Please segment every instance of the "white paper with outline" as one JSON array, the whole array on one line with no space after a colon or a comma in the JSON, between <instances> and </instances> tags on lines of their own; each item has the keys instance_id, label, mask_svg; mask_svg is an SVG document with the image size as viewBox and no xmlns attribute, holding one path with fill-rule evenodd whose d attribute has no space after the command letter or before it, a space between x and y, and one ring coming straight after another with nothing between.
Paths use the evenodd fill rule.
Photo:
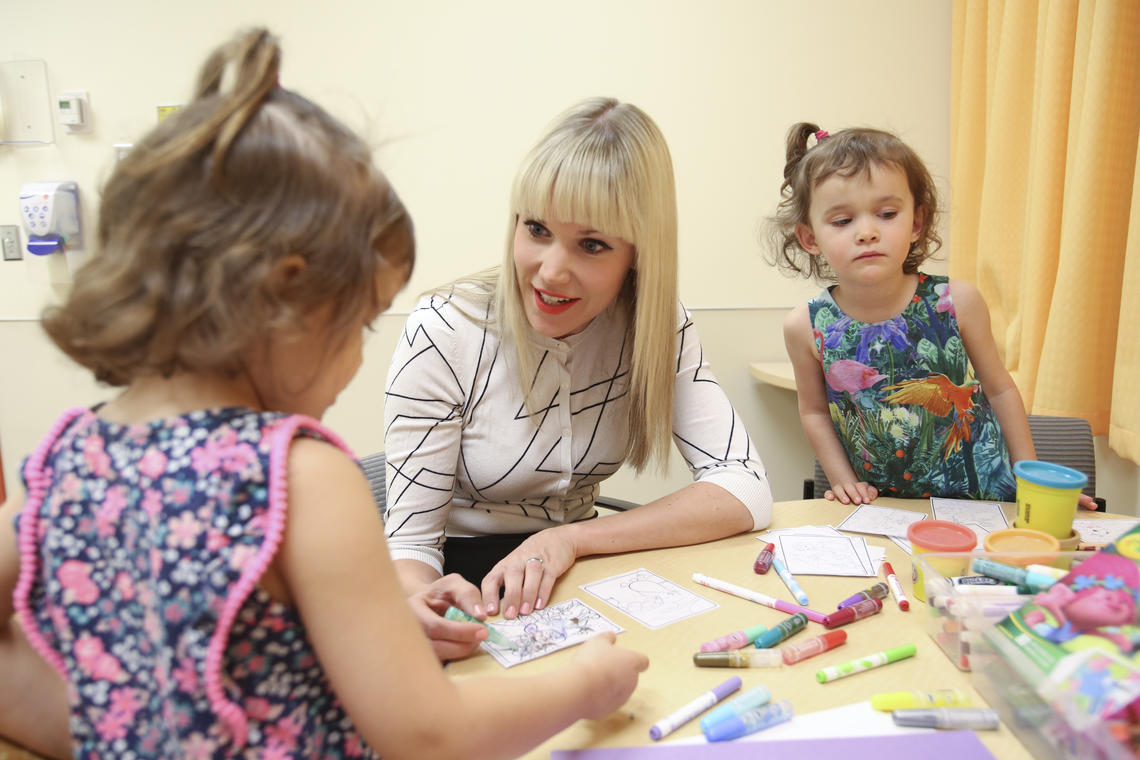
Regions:
<instances>
[{"instance_id":1,"label":"white paper with outline","mask_svg":"<svg viewBox=\"0 0 1140 760\"><path fill-rule=\"evenodd\" d=\"M874 563L871 558L866 542L862 537L842 535L835 537L810 535L806 536L790 535L776 536L776 543L788 571L793 575L828 575L869 577L876 574Z\"/></svg>"},{"instance_id":2,"label":"white paper with outline","mask_svg":"<svg viewBox=\"0 0 1140 760\"><path fill-rule=\"evenodd\" d=\"M1101 519L1079 518L1073 520L1073 527L1079 534L1083 543L1106 544L1114 541L1137 525L1140 519Z\"/></svg>"},{"instance_id":3,"label":"white paper with outline","mask_svg":"<svg viewBox=\"0 0 1140 760\"><path fill-rule=\"evenodd\" d=\"M926 519L925 514L902 509L870 505L861 505L849 515L837 526L838 530L889 536L906 536L908 525Z\"/></svg>"},{"instance_id":4,"label":"white paper with outline","mask_svg":"<svg viewBox=\"0 0 1140 760\"><path fill-rule=\"evenodd\" d=\"M1010 527L1000 504L995 502L933 497L930 500L932 513L935 519L949 521L963 524L973 522L979 524L990 532Z\"/></svg>"},{"instance_id":5,"label":"white paper with outline","mask_svg":"<svg viewBox=\"0 0 1140 760\"><path fill-rule=\"evenodd\" d=\"M488 652L502 665L507 668L542 657L553 652L578 644L605 630L620 634L624 629L575 597L511 620L506 619L491 623L490 627L513 643L514 649L503 647L486 640L481 644L481 648Z\"/></svg>"},{"instance_id":6,"label":"white paper with outline","mask_svg":"<svg viewBox=\"0 0 1140 760\"><path fill-rule=\"evenodd\" d=\"M644 568L640 568L619 575L585 584L581 588L651 629L657 629L716 608L720 605L697 594Z\"/></svg>"}]
</instances>

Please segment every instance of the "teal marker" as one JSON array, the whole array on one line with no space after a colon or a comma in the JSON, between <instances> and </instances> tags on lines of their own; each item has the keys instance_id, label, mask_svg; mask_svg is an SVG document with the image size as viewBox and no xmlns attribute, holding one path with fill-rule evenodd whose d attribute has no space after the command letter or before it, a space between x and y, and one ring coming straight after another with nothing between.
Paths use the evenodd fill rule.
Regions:
<instances>
[{"instance_id":1,"label":"teal marker","mask_svg":"<svg viewBox=\"0 0 1140 760\"><path fill-rule=\"evenodd\" d=\"M1050 587L1056 583L1058 579L1046 574L982 558L974 558L971 568L976 572L1017 586L1027 586L1037 591L1041 591Z\"/></svg>"},{"instance_id":2,"label":"teal marker","mask_svg":"<svg viewBox=\"0 0 1140 760\"><path fill-rule=\"evenodd\" d=\"M754 642L754 646L759 649L763 649L773 647L780 643L793 634L803 629L809 620L803 613L796 613L769 630L761 633Z\"/></svg>"},{"instance_id":3,"label":"teal marker","mask_svg":"<svg viewBox=\"0 0 1140 760\"><path fill-rule=\"evenodd\" d=\"M446 619L461 622L472 622L483 626L487 629L489 634L488 639L493 643L502 647L511 649L515 649L516 645L508 638L504 636L492 628L486 623L453 606L449 606L444 616Z\"/></svg>"},{"instance_id":4,"label":"teal marker","mask_svg":"<svg viewBox=\"0 0 1140 760\"><path fill-rule=\"evenodd\" d=\"M745 692L736 698L720 706L701 719L699 726L703 732L707 732L710 727L722 721L739 716L769 703L771 696L769 689L762 685Z\"/></svg>"}]
</instances>

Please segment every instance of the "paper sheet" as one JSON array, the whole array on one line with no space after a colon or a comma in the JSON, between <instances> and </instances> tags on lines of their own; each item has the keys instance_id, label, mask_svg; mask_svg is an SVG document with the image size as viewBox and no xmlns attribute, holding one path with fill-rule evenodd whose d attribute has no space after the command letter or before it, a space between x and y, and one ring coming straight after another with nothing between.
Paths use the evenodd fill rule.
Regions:
<instances>
[{"instance_id":1,"label":"paper sheet","mask_svg":"<svg viewBox=\"0 0 1140 760\"><path fill-rule=\"evenodd\" d=\"M926 519L926 514L901 509L862 504L837 526L838 530L874 534L906 537L909 524Z\"/></svg>"},{"instance_id":2,"label":"paper sheet","mask_svg":"<svg viewBox=\"0 0 1140 760\"><path fill-rule=\"evenodd\" d=\"M488 652L502 665L508 668L580 643L603 631L621 633L624 629L578 599L571 599L511 620L501 620L488 625L516 645L514 649L499 646L486 639L480 647Z\"/></svg>"},{"instance_id":3,"label":"paper sheet","mask_svg":"<svg viewBox=\"0 0 1140 760\"><path fill-rule=\"evenodd\" d=\"M930 500L932 513L935 519L961 523L977 523L990 532L1010 527L1000 504L996 502L979 501L933 497Z\"/></svg>"},{"instance_id":4,"label":"paper sheet","mask_svg":"<svg viewBox=\"0 0 1140 760\"><path fill-rule=\"evenodd\" d=\"M581 588L651 629L657 629L686 618L717 608L718 604L643 568L583 585Z\"/></svg>"}]
</instances>

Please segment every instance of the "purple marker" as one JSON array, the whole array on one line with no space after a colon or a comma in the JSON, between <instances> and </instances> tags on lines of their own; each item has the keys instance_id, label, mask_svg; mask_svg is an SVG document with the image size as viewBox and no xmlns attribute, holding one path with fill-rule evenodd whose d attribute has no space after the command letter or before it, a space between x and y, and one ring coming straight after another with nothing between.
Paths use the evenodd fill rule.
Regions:
<instances>
[{"instance_id":1,"label":"purple marker","mask_svg":"<svg viewBox=\"0 0 1140 760\"><path fill-rule=\"evenodd\" d=\"M878 582L870 588L863 590L839 603L836 609L841 609L855 604L866 599L884 599L889 593L889 588L887 584L883 582Z\"/></svg>"},{"instance_id":2,"label":"purple marker","mask_svg":"<svg viewBox=\"0 0 1140 760\"><path fill-rule=\"evenodd\" d=\"M700 652L716 652L742 648L754 642L758 636L767 630L766 626L756 625L718 638L700 645Z\"/></svg>"},{"instance_id":3,"label":"purple marker","mask_svg":"<svg viewBox=\"0 0 1140 760\"><path fill-rule=\"evenodd\" d=\"M649 731L650 738L655 741L660 740L677 729L740 688L743 682L740 677L734 676L712 690L705 693L654 724Z\"/></svg>"}]
</instances>

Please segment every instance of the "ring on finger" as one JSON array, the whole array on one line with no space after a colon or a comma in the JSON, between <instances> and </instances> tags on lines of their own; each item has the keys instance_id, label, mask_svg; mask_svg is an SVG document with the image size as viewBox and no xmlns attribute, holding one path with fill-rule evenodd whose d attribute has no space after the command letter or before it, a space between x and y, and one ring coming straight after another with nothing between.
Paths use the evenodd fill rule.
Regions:
<instances>
[{"instance_id":1,"label":"ring on finger","mask_svg":"<svg viewBox=\"0 0 1140 760\"><path fill-rule=\"evenodd\" d=\"M527 564L533 562L538 562L540 565L545 564L543 558L536 556L532 556L527 559L524 564Z\"/></svg>"}]
</instances>

